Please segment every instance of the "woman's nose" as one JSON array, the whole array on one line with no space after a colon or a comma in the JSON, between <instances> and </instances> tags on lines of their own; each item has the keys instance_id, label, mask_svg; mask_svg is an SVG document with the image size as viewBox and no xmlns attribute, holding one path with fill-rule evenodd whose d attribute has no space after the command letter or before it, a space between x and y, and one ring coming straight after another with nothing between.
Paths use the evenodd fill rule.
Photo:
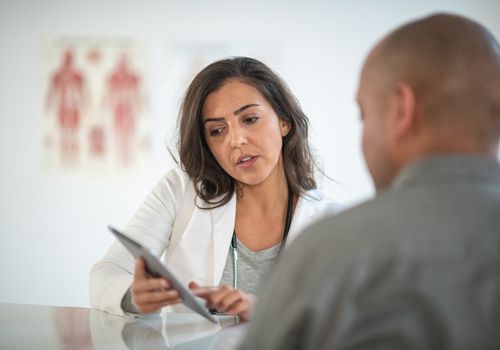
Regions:
<instances>
[{"instance_id":1,"label":"woman's nose","mask_svg":"<svg viewBox=\"0 0 500 350\"><path fill-rule=\"evenodd\" d=\"M236 148L242 147L243 146L247 144L246 136L245 135L244 131L239 128L231 128L230 133L229 131L230 137L230 139L231 147Z\"/></svg>"}]
</instances>

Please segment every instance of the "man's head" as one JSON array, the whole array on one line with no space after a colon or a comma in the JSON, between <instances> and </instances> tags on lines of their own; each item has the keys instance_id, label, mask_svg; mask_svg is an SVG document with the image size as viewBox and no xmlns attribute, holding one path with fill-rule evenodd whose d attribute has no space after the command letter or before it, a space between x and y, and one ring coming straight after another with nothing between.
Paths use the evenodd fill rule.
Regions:
<instances>
[{"instance_id":1,"label":"man's head","mask_svg":"<svg viewBox=\"0 0 500 350\"><path fill-rule=\"evenodd\" d=\"M378 190L386 188L402 168L417 159L432 154L471 154L496 156L500 131L500 46L493 36L481 25L463 17L440 14L409 23L397 29L376 45L366 60L361 74L357 97L364 125L362 146L366 162Z\"/></svg>"}]
</instances>

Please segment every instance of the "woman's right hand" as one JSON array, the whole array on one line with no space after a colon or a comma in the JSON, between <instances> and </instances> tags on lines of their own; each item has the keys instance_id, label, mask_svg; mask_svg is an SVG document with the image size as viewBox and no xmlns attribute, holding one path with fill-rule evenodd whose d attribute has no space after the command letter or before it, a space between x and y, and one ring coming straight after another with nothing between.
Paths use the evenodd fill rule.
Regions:
<instances>
[{"instance_id":1,"label":"woman's right hand","mask_svg":"<svg viewBox=\"0 0 500 350\"><path fill-rule=\"evenodd\" d=\"M163 307L168 305L179 304L182 300L178 292L173 288L168 280L164 278L152 278L146 270L144 259L140 257L136 261L134 276L133 282L130 289L131 291L133 305L142 313L151 313L158 312Z\"/></svg>"}]
</instances>

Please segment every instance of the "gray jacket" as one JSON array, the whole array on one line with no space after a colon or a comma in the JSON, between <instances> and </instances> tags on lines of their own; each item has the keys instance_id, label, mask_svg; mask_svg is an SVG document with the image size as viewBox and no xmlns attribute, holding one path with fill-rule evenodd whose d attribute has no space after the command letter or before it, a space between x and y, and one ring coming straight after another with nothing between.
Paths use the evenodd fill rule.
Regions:
<instances>
[{"instance_id":1,"label":"gray jacket","mask_svg":"<svg viewBox=\"0 0 500 350\"><path fill-rule=\"evenodd\" d=\"M500 349L500 165L495 161L479 157L449 156L436 156L419 161L402 171L390 189L368 202L320 222L310 228L309 234L300 236L283 256L264 284L257 309L242 349Z\"/></svg>"}]
</instances>

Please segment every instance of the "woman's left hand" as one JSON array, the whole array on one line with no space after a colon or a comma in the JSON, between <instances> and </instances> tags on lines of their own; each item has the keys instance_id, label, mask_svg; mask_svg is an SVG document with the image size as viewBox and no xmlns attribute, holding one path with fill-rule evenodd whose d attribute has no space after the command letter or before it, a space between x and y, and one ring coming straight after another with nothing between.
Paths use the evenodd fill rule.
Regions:
<instances>
[{"instance_id":1,"label":"woman's left hand","mask_svg":"<svg viewBox=\"0 0 500 350\"><path fill-rule=\"evenodd\" d=\"M238 316L243 320L249 321L253 314L256 301L255 295L249 293L245 293L241 290L235 289L227 285L223 285L216 287L200 287L196 282L190 282L189 287L195 295L206 300L207 307L211 309L215 309L219 312L230 314L228 315Z\"/></svg>"}]
</instances>

